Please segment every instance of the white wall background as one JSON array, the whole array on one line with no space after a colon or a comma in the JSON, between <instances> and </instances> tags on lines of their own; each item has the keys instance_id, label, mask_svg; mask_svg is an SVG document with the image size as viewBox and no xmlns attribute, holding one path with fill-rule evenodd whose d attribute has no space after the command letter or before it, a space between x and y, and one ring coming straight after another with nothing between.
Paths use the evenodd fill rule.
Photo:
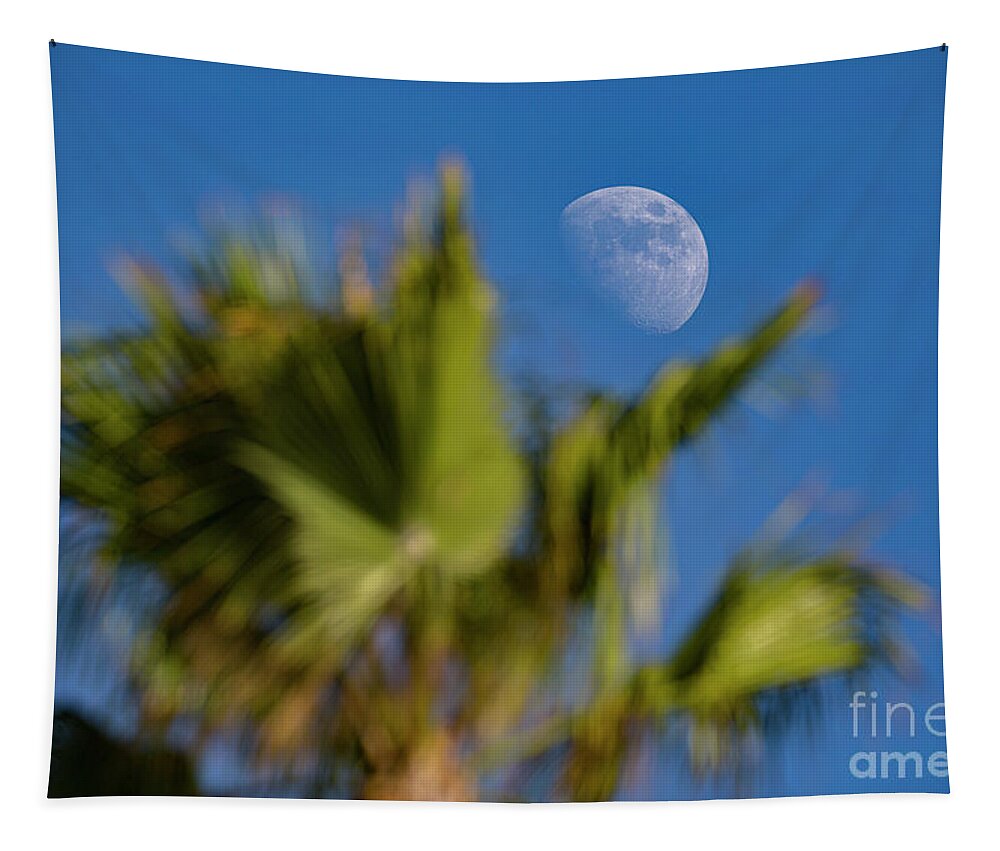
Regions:
<instances>
[{"instance_id":1,"label":"white wall background","mask_svg":"<svg viewBox=\"0 0 1000 851\"><path fill-rule=\"evenodd\" d=\"M607 2L357 0L349 6L330 2L100 2L9 3L3 13L0 88L0 299L0 380L0 554L0 731L7 737L0 752L0 840L8 848L162 848L427 847L500 848L717 847L727 842L747 848L926 848L994 834L1000 759L996 623L1000 622L1000 519L997 375L1000 359L998 247L998 43L985 3L854 0L832 2ZM521 81L659 75L799 63L900 51L947 43L950 47L945 149L941 298L940 414L945 662L952 796L905 795L728 802L531 807L218 800L114 800L46 802L53 683L58 469L58 309L55 189L47 44L49 40L251 65L356 75L444 80Z\"/></svg>"}]
</instances>

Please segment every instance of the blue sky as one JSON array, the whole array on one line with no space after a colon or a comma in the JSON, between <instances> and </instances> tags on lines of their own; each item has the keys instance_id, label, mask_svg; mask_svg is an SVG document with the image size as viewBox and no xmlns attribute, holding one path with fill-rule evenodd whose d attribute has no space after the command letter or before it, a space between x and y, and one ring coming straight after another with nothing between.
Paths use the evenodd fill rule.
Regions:
<instances>
[{"instance_id":1,"label":"blue sky","mask_svg":"<svg viewBox=\"0 0 1000 851\"><path fill-rule=\"evenodd\" d=\"M472 210L485 268L499 291L507 325L499 357L510 375L529 373L632 393L668 358L706 352L726 336L745 332L807 274L822 279L825 295L820 319L775 366L793 374L823 373L824 399L772 409L761 390L716 426L709 438L676 460L664 484L672 574L665 642L684 631L715 588L728 560L786 496L807 481L824 481L832 494L825 509L831 524L844 505L888 519L870 551L938 590L939 584L937 473L937 292L941 138L947 53L938 48L858 60L752 71L629 80L535 84L468 84L385 81L263 70L60 45L52 50L58 186L62 329L121 327L135 318L107 271L121 250L168 261L172 240L195 229L206 206L219 201L252 205L274 195L296 198L320 227L320 242L339 228L361 223L378 244L391 234L392 212L414 176L431 174L442 152L460 155L472 176ZM691 320L674 335L653 334L634 327L621 309L578 281L559 243L559 216L565 205L593 189L617 185L645 186L674 198L697 219L709 248L710 272L705 298ZM847 766L856 750L916 750L926 757L945 746L920 723L924 710L943 699L940 631L933 615L907 625L920 670L907 681L881 674L868 684L884 700L910 702L918 714L916 738L853 738L848 694L833 690L825 702L823 722L811 737L797 730L757 783L764 794L946 789L944 780L853 780ZM656 771L655 794L686 798L696 791L666 766Z\"/></svg>"}]
</instances>

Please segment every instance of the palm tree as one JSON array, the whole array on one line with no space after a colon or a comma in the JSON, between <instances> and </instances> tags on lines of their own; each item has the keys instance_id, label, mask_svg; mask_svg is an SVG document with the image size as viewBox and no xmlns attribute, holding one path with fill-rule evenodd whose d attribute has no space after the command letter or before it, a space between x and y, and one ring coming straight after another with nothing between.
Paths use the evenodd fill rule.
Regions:
<instances>
[{"instance_id":1,"label":"palm tree","mask_svg":"<svg viewBox=\"0 0 1000 851\"><path fill-rule=\"evenodd\" d=\"M383 287L372 290L359 251L344 254L338 299L317 302L301 260L278 240L222 234L188 267L190 281L179 289L154 268L131 263L127 274L147 318L142 330L67 344L63 359L63 496L73 511L87 511L101 530L100 574L140 571L155 576L163 597L133 642L129 678L141 711L141 737L161 740L175 718L195 724L192 755L217 732L241 730L259 764L309 778L315 794L448 799L525 796L524 771L542 762L556 769L547 796L597 801L614 795L628 757L644 730L685 729L694 771L716 771L737 763L747 737L772 730L771 713L830 676L856 672L891 652L894 613L917 600L911 585L845 549L815 553L750 548L735 561L698 626L667 659L641 660L632 653L632 636L650 620L633 601L657 599L656 503L662 471L675 450L701 433L763 363L800 327L818 297L816 287L802 286L747 338L723 344L700 362L668 363L634 402L591 393L567 416L538 420L530 406L515 404L491 364L495 308L463 220L461 171L445 167L432 227L411 216ZM588 671L570 699L561 685L570 658ZM498 774L512 779L498 792L483 792L482 779Z\"/></svg>"}]
</instances>

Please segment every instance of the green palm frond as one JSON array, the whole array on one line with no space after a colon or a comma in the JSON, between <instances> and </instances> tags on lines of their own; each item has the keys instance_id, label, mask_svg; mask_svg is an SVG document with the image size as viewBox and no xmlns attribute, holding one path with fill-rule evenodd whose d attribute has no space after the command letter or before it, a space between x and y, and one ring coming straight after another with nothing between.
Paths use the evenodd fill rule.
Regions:
<instances>
[{"instance_id":1,"label":"green palm frond","mask_svg":"<svg viewBox=\"0 0 1000 851\"><path fill-rule=\"evenodd\" d=\"M647 498L647 491L677 446L697 436L718 410L731 401L735 394L781 344L799 328L818 297L816 286L807 283L794 291L785 304L745 339L725 343L697 364L671 363L663 368L636 402L624 408L600 396L554 439L546 475L546 524L553 561L553 573L570 587L593 588L594 572L587 567L592 557L607 550L630 503Z\"/></svg>"},{"instance_id":2,"label":"green palm frond","mask_svg":"<svg viewBox=\"0 0 1000 851\"><path fill-rule=\"evenodd\" d=\"M672 363L662 369L636 404L629 408L615 423L610 435L608 457L604 475L615 483L623 483L656 474L675 447L697 435L772 354L802 326L820 295L817 285L808 281L793 291L784 304L745 338L724 342L697 364Z\"/></svg>"},{"instance_id":3,"label":"green palm frond","mask_svg":"<svg viewBox=\"0 0 1000 851\"><path fill-rule=\"evenodd\" d=\"M773 720L790 710L828 678L851 676L880 662L892 663L900 610L922 605L921 588L894 572L843 556L831 556L811 562L749 564L741 558L728 574L716 598L683 644L665 662L642 665L616 687L603 690L581 709L562 718L555 717L525 740L527 753L570 744L561 782L575 800L607 800L616 789L631 738L622 731L645 726L687 730L692 765L699 773L741 768L744 744L754 735L774 732Z\"/></svg>"},{"instance_id":4,"label":"green palm frond","mask_svg":"<svg viewBox=\"0 0 1000 851\"><path fill-rule=\"evenodd\" d=\"M888 570L857 562L851 557L834 555L803 564L737 564L727 576L720 591L695 629L669 661L641 669L634 679L638 712L657 718L682 716L689 725L692 761L700 769L717 769L738 755L739 741L753 730L762 730L768 697L798 694L827 677L853 674L885 658L897 640L893 634L899 608L920 605L921 593L916 586Z\"/></svg>"},{"instance_id":5,"label":"green palm frond","mask_svg":"<svg viewBox=\"0 0 1000 851\"><path fill-rule=\"evenodd\" d=\"M605 399L598 399L554 441L547 483L547 527L550 544L552 581L564 593L579 589L593 601L594 687L600 701L618 693L632 671L629 646L630 627L643 625L634 601L638 590L645 605L654 607L660 596L659 578L662 574L656 538L656 481L672 450L697 435L716 411L726 404L773 352L799 328L818 296L812 284L796 289L787 302L745 339L724 344L701 362L692 365L673 363L664 368L636 403L621 410ZM598 771L588 753L604 753L590 732L594 727L587 722L577 733L572 764L585 763L589 768L575 771L580 775ZM608 766L609 755L600 758Z\"/></svg>"},{"instance_id":6,"label":"green palm frond","mask_svg":"<svg viewBox=\"0 0 1000 851\"><path fill-rule=\"evenodd\" d=\"M309 669L335 670L389 604L419 573L433 572L437 582L461 582L493 568L504 553L521 509L521 465L503 422L504 399L491 367L491 294L474 266L472 247L461 220L461 183L446 171L436 234L401 251L386 311L354 318L307 307L295 265L230 241L194 269L195 316L182 315L166 283L138 265L128 271L148 315L148 327L132 337L69 349L64 358L64 496L100 510L112 525L106 548L108 558L153 564L169 591L169 604L138 657L157 711L168 715L206 702L225 711L249 696L252 713L266 712L274 694L311 675Z\"/></svg>"}]
</instances>

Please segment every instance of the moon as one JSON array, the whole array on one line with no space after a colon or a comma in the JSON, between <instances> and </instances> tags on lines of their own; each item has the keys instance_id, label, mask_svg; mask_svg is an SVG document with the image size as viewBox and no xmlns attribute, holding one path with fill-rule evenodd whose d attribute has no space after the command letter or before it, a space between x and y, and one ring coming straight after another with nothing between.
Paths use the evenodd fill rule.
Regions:
<instances>
[{"instance_id":1,"label":"moon","mask_svg":"<svg viewBox=\"0 0 1000 851\"><path fill-rule=\"evenodd\" d=\"M682 206L667 196L643 187L617 186L595 190L573 201L562 212L561 223L564 236L580 269L622 302L632 320L645 329L661 332L675 332L693 315L705 292L709 270L707 245L697 222Z\"/></svg>"}]
</instances>

